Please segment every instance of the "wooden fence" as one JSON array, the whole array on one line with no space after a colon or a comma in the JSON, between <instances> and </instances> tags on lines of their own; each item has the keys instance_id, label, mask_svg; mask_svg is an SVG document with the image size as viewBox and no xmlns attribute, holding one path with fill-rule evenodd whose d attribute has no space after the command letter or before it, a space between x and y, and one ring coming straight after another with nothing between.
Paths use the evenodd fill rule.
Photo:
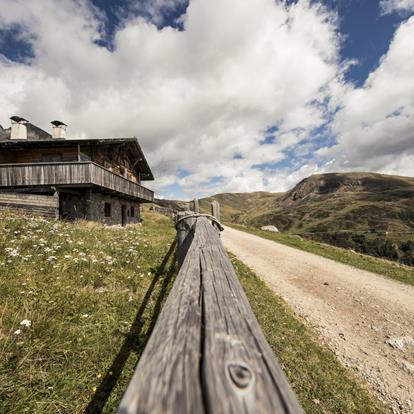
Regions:
<instances>
[{"instance_id":1,"label":"wooden fence","mask_svg":"<svg viewBox=\"0 0 414 414\"><path fill-rule=\"evenodd\" d=\"M118 414L166 413L195 414L204 413L304 413L301 408L258 324L227 255L220 240L220 224L210 216L186 212L180 212L177 221L177 244L179 261L181 265L178 275L135 371L134 375L121 402Z\"/></svg>"},{"instance_id":2,"label":"wooden fence","mask_svg":"<svg viewBox=\"0 0 414 414\"><path fill-rule=\"evenodd\" d=\"M59 218L59 198L57 194L48 196L49 195L24 194L20 193L0 192L0 210L20 211L49 218Z\"/></svg>"}]
</instances>

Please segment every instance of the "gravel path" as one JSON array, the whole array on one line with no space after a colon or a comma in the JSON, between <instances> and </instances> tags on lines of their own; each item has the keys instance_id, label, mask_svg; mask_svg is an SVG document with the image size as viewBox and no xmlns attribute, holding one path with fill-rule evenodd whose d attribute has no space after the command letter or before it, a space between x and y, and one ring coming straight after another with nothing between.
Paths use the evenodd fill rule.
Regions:
<instances>
[{"instance_id":1,"label":"gravel path","mask_svg":"<svg viewBox=\"0 0 414 414\"><path fill-rule=\"evenodd\" d=\"M305 252L243 232L226 227L222 235L224 246L254 271L280 296L286 301L301 319L305 321L333 351L344 365L355 369L380 400L391 406L395 413L414 413L414 286L410 286L309 253Z\"/></svg>"}]
</instances>

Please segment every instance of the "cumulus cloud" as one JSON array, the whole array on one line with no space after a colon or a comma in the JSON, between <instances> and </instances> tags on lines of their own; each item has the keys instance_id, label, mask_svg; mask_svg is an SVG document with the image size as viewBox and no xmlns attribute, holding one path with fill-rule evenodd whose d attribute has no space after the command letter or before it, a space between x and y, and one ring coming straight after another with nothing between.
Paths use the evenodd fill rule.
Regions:
<instances>
[{"instance_id":1,"label":"cumulus cloud","mask_svg":"<svg viewBox=\"0 0 414 414\"><path fill-rule=\"evenodd\" d=\"M381 0L380 3L380 9L382 14L400 13L407 13L414 12L414 0Z\"/></svg>"},{"instance_id":2,"label":"cumulus cloud","mask_svg":"<svg viewBox=\"0 0 414 414\"><path fill-rule=\"evenodd\" d=\"M271 0L192 0L182 18L182 31L167 26L160 29L147 19L130 17L115 33L111 50L99 45L103 32L103 21L99 11L85 0L67 1L47 0L36 2L0 0L0 30L16 26L32 48L34 55L29 65L0 59L0 122L4 124L12 113L20 114L46 129L50 120L58 118L69 124L68 134L73 137L138 136L157 177L154 187L162 192L172 185L183 186L189 195L224 190L286 189L290 184L285 172L256 168L257 164L281 161L286 158L285 151L298 145L326 120L330 110L329 103L334 91L342 88L338 55L340 38L337 31L335 15L320 5L302 0L290 6ZM164 7L170 7L174 0L160 0L155 3L154 16ZM278 126L270 143L262 144L267 131L271 126ZM179 175L179 171L186 171L185 177Z\"/></svg>"},{"instance_id":3,"label":"cumulus cloud","mask_svg":"<svg viewBox=\"0 0 414 414\"><path fill-rule=\"evenodd\" d=\"M411 17L398 28L386 54L381 60L379 67L370 74L364 85L360 88L349 87L344 94L341 108L337 113L332 125L333 131L337 136L337 145L331 148L320 149L319 154L329 159L336 158L333 167L340 169L353 169L379 171L391 173L414 175L414 79L412 75L414 71L414 17Z\"/></svg>"}]
</instances>

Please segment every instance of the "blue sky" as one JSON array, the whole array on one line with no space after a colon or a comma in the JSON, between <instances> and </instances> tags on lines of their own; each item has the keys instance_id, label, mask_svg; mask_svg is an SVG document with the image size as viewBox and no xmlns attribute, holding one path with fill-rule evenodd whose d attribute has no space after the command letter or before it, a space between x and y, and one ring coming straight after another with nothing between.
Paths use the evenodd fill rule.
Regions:
<instances>
[{"instance_id":1,"label":"blue sky","mask_svg":"<svg viewBox=\"0 0 414 414\"><path fill-rule=\"evenodd\" d=\"M364 82L370 72L378 66L380 57L385 54L387 50L396 28L407 17L406 13L395 13L384 15L381 12L378 1L372 0L330 0L325 2L326 5L336 11L339 17L339 25L340 31L344 36L344 42L341 51L342 58L350 60L357 59L358 63L350 68L346 73L347 79L360 85Z\"/></svg>"},{"instance_id":2,"label":"blue sky","mask_svg":"<svg viewBox=\"0 0 414 414\"><path fill-rule=\"evenodd\" d=\"M185 198L221 191L285 190L307 175L332 170L366 170L413 175L413 87L409 74L414 58L408 39L414 35L413 20L414 2L410 0L338 0L279 2L268 0L246 0L243 5L237 0L213 0L207 4L199 0L108 1L98 0L60 3L55 0L35 0L28 5L22 0L0 0L0 86L4 92L0 102L0 124L7 125L8 117L16 113L47 129L49 119L60 117L68 123L74 136L137 135L158 178L153 185L161 196Z\"/></svg>"}]
</instances>

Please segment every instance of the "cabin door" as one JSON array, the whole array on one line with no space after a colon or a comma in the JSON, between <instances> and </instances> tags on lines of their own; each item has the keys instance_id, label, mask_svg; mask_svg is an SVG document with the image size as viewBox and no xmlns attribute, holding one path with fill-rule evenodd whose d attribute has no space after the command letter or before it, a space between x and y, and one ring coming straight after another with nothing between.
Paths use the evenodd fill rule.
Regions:
<instances>
[{"instance_id":1,"label":"cabin door","mask_svg":"<svg viewBox=\"0 0 414 414\"><path fill-rule=\"evenodd\" d=\"M121 205L121 218L122 226L124 226L126 225L127 217L127 212L126 205Z\"/></svg>"}]
</instances>

